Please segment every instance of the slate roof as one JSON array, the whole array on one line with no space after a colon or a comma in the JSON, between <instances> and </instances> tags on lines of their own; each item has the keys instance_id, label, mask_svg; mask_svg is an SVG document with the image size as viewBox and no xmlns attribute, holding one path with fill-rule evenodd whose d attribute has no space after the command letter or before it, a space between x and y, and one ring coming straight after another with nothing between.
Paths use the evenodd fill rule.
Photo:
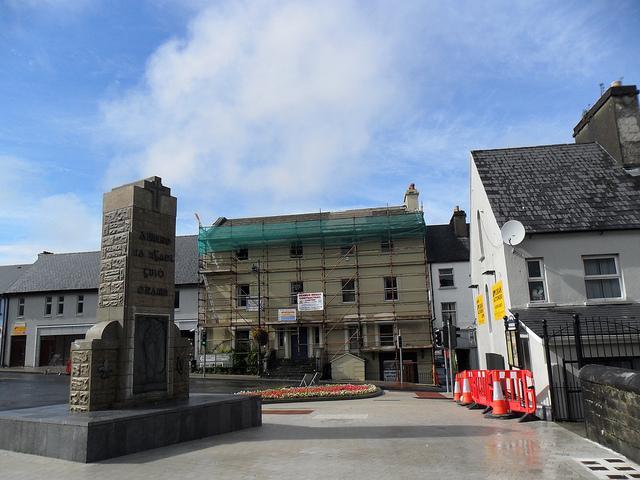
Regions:
<instances>
[{"instance_id":1,"label":"slate roof","mask_svg":"<svg viewBox=\"0 0 640 480\"><path fill-rule=\"evenodd\" d=\"M445 224L443 225L427 225L426 230L427 258L429 263L464 262L468 262L470 258L469 249L469 237L456 237L452 224Z\"/></svg>"},{"instance_id":2,"label":"slate roof","mask_svg":"<svg viewBox=\"0 0 640 480\"><path fill-rule=\"evenodd\" d=\"M568 144L472 151L471 155L478 171L499 226L511 219L518 220L524 224L526 232L530 233L635 229L640 228L640 178L632 177L597 143Z\"/></svg>"},{"instance_id":3,"label":"slate roof","mask_svg":"<svg viewBox=\"0 0 640 480\"><path fill-rule=\"evenodd\" d=\"M12 265L0 266L0 294L5 293L13 283L17 281L19 277L25 273L31 265L25 264L27 265Z\"/></svg>"},{"instance_id":4,"label":"slate roof","mask_svg":"<svg viewBox=\"0 0 640 480\"><path fill-rule=\"evenodd\" d=\"M52 291L79 290L97 290L99 281L99 269L100 257L98 251L57 254L40 254L37 260L11 287L7 289L7 293L22 293ZM197 236L176 236L176 285L194 284L198 283L198 261Z\"/></svg>"},{"instance_id":5,"label":"slate roof","mask_svg":"<svg viewBox=\"0 0 640 480\"><path fill-rule=\"evenodd\" d=\"M537 335L542 338L543 334L542 319L547 320L548 331L551 336L555 331L573 321L572 315L579 314L581 319L598 318L605 318L622 320L629 319L633 319L640 320L640 303L630 303L628 304L614 304L602 305L547 307L524 308L520 309L516 308L510 309L512 313L518 313L520 321L532 330ZM569 334L573 331L569 328Z\"/></svg>"},{"instance_id":6,"label":"slate roof","mask_svg":"<svg viewBox=\"0 0 640 480\"><path fill-rule=\"evenodd\" d=\"M177 285L198 284L198 239L197 235L191 235L189 236L177 236L176 240L175 277Z\"/></svg>"},{"instance_id":7,"label":"slate roof","mask_svg":"<svg viewBox=\"0 0 640 480\"><path fill-rule=\"evenodd\" d=\"M407 213L405 205L395 206L353 209L341 211L329 212L321 212L255 217L248 217L229 219L221 216L215 223L233 226L259 224L273 224L289 222L300 222L318 220L329 220L343 218L395 215L402 215Z\"/></svg>"}]
</instances>

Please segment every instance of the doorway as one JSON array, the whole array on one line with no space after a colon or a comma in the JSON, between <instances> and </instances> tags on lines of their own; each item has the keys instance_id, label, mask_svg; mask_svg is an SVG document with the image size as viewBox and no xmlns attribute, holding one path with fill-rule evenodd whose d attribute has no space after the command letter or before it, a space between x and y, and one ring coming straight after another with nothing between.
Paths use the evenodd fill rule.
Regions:
<instances>
[{"instance_id":1,"label":"doorway","mask_svg":"<svg viewBox=\"0 0 640 480\"><path fill-rule=\"evenodd\" d=\"M71 345L75 340L84 339L85 335L83 334L76 334L74 335L54 335L42 336L40 339L40 343L39 366L64 366L70 358Z\"/></svg>"},{"instance_id":2,"label":"doorway","mask_svg":"<svg viewBox=\"0 0 640 480\"><path fill-rule=\"evenodd\" d=\"M290 336L291 340L291 358L294 360L303 360L308 358L308 342L307 327L299 327L293 330Z\"/></svg>"},{"instance_id":3,"label":"doorway","mask_svg":"<svg viewBox=\"0 0 640 480\"><path fill-rule=\"evenodd\" d=\"M10 360L9 367L20 367L25 365L26 335L11 337L10 356Z\"/></svg>"}]
</instances>

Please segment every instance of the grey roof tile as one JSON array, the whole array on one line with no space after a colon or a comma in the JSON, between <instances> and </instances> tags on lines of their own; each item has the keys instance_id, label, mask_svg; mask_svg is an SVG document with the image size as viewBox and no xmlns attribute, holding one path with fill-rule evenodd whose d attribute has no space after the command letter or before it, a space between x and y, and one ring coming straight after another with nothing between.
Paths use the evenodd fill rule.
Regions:
<instances>
[{"instance_id":1,"label":"grey roof tile","mask_svg":"<svg viewBox=\"0 0 640 480\"><path fill-rule=\"evenodd\" d=\"M176 236L176 252L175 277L177 285L198 284L198 239L197 235L191 235L187 236Z\"/></svg>"},{"instance_id":2,"label":"grey roof tile","mask_svg":"<svg viewBox=\"0 0 640 480\"><path fill-rule=\"evenodd\" d=\"M7 289L7 293L20 293L73 290L97 290L99 281L99 267L100 259L98 251L58 254L40 254L34 264L16 281ZM198 261L197 236L176 236L176 285L194 284L198 283Z\"/></svg>"},{"instance_id":3,"label":"grey roof tile","mask_svg":"<svg viewBox=\"0 0 640 480\"><path fill-rule=\"evenodd\" d=\"M79 252L77 253L51 254L39 254L37 260L25 274L8 289L7 293L21 293L60 290L78 290L97 289L99 268L99 252Z\"/></svg>"},{"instance_id":4,"label":"grey roof tile","mask_svg":"<svg viewBox=\"0 0 640 480\"><path fill-rule=\"evenodd\" d=\"M232 219L225 219L224 224L236 226L242 225L259 224L263 223L268 224L290 222L300 222L316 220L328 220L341 218L362 217L386 215L401 215L407 213L405 206L394 206L354 209L341 211L308 213L257 217L236 218Z\"/></svg>"},{"instance_id":5,"label":"grey roof tile","mask_svg":"<svg viewBox=\"0 0 640 480\"><path fill-rule=\"evenodd\" d=\"M429 263L461 262L465 261L469 261L469 237L456 237L452 224L445 224L443 225L427 225L426 230L427 258Z\"/></svg>"},{"instance_id":6,"label":"grey roof tile","mask_svg":"<svg viewBox=\"0 0 640 480\"><path fill-rule=\"evenodd\" d=\"M28 270L31 265L26 264L24 265L12 265L0 266L0 294L4 293Z\"/></svg>"},{"instance_id":7,"label":"grey roof tile","mask_svg":"<svg viewBox=\"0 0 640 480\"><path fill-rule=\"evenodd\" d=\"M508 219L520 220L528 233L601 230L640 229L640 178L631 176L603 149L596 143L581 144L568 144L472 151L471 154L499 225L503 225Z\"/></svg>"}]
</instances>

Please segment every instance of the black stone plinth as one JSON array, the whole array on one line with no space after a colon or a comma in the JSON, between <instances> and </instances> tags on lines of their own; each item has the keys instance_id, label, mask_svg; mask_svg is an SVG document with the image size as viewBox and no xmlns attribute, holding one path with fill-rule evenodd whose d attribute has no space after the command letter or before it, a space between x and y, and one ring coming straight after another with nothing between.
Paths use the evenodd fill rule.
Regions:
<instances>
[{"instance_id":1,"label":"black stone plinth","mask_svg":"<svg viewBox=\"0 0 640 480\"><path fill-rule=\"evenodd\" d=\"M63 404L0 412L0 449L45 456L79 462L88 463L182 442L261 425L261 403L259 398L229 395L192 394L188 400L124 410L113 410L84 413L70 413L68 404Z\"/></svg>"}]
</instances>

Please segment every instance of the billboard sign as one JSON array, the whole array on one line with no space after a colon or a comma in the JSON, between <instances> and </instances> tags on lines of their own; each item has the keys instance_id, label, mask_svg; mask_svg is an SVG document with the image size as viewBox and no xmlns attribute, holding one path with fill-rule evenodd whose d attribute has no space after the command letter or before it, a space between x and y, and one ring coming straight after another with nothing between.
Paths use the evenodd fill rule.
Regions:
<instances>
[{"instance_id":1,"label":"billboard sign","mask_svg":"<svg viewBox=\"0 0 640 480\"><path fill-rule=\"evenodd\" d=\"M247 300L246 309L248 311L258 311L259 307L259 303L260 305L262 311L264 311L264 302L260 302L258 298L259 297L252 296L248 297L247 296Z\"/></svg>"},{"instance_id":2,"label":"billboard sign","mask_svg":"<svg viewBox=\"0 0 640 480\"><path fill-rule=\"evenodd\" d=\"M492 286L492 299L493 303L494 319L497 321L502 320L505 315L505 306L502 281L499 281Z\"/></svg>"},{"instance_id":3,"label":"billboard sign","mask_svg":"<svg viewBox=\"0 0 640 480\"><path fill-rule=\"evenodd\" d=\"M285 322L296 322L297 320L297 310L294 308L289 308L285 309L278 309L278 321Z\"/></svg>"},{"instance_id":4,"label":"billboard sign","mask_svg":"<svg viewBox=\"0 0 640 480\"><path fill-rule=\"evenodd\" d=\"M477 321L478 325L483 325L485 322L484 301L483 295L481 294L480 294L476 296L476 299Z\"/></svg>"},{"instance_id":5,"label":"billboard sign","mask_svg":"<svg viewBox=\"0 0 640 480\"><path fill-rule=\"evenodd\" d=\"M317 293L297 293L297 307L298 311L320 311L324 310L324 303L323 292Z\"/></svg>"}]
</instances>

